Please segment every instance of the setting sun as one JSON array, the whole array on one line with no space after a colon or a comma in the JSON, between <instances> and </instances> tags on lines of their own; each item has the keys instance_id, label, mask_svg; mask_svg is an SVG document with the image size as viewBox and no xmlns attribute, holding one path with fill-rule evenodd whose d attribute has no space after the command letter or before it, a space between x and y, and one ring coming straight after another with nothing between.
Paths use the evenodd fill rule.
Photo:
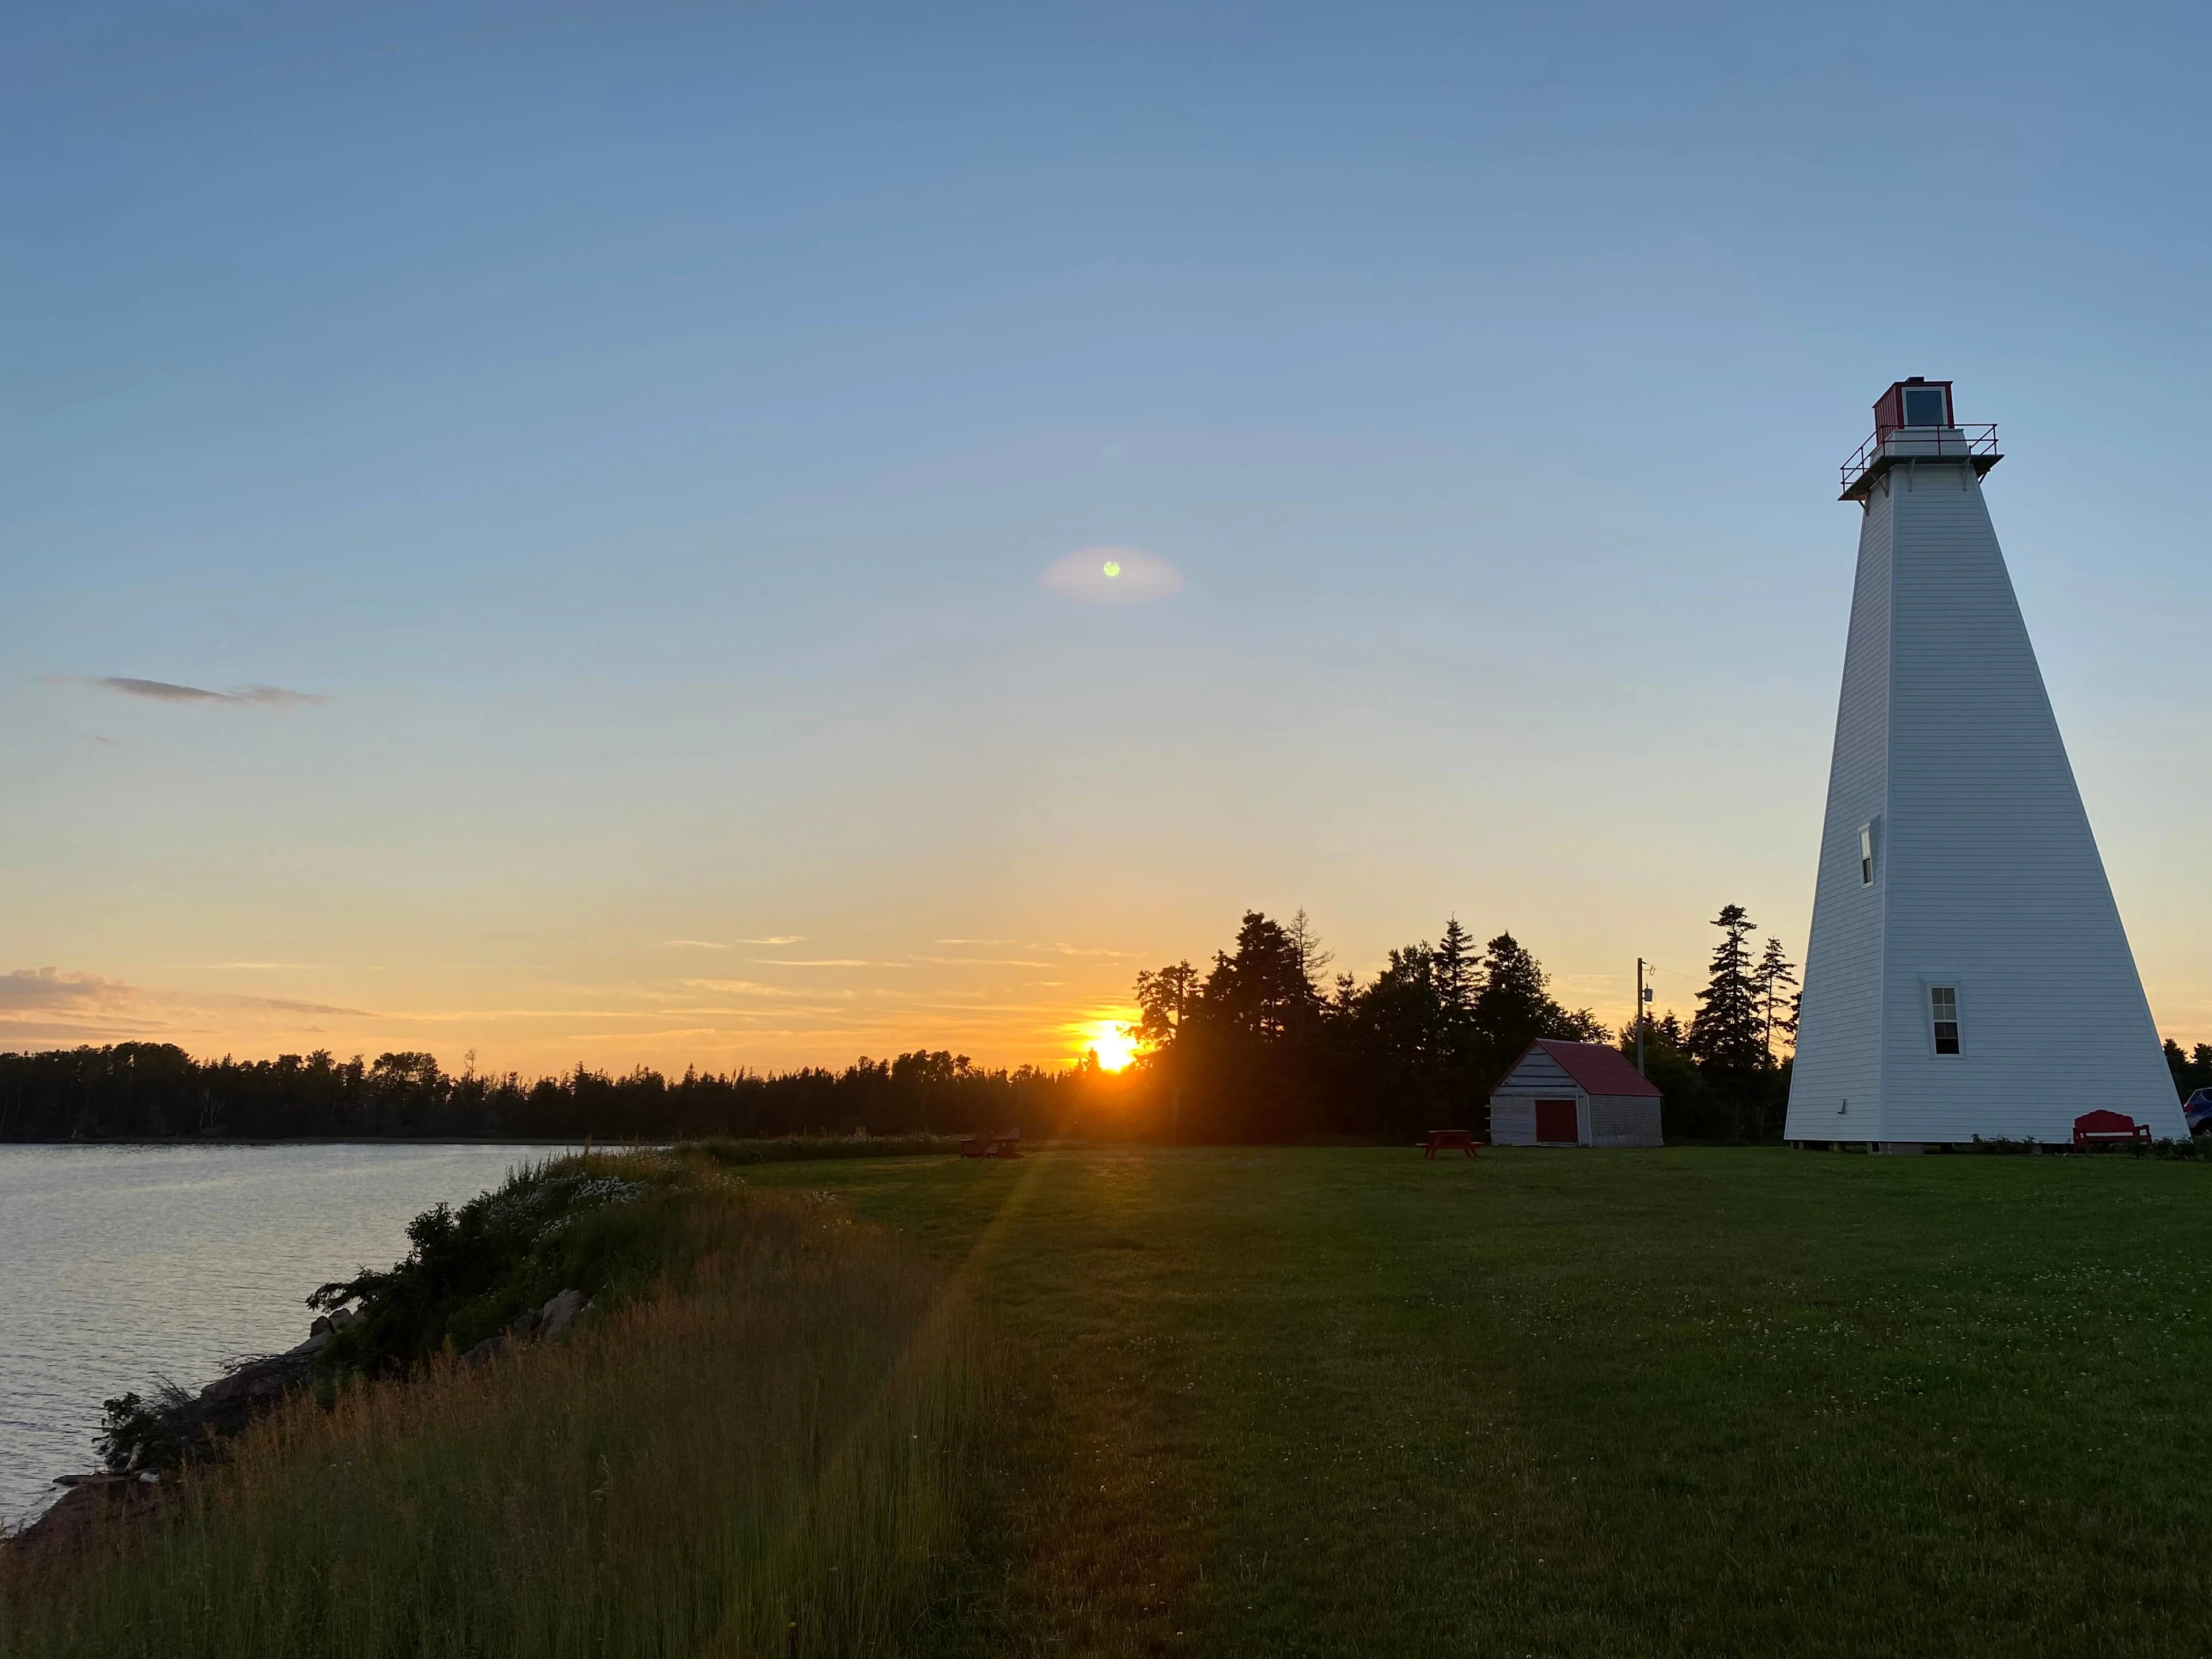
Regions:
<instances>
[{"instance_id":1,"label":"setting sun","mask_svg":"<svg viewBox=\"0 0 2212 1659\"><path fill-rule=\"evenodd\" d=\"M1125 1068L1135 1057L1138 1044L1118 1020L1103 1019L1091 1023L1085 1045L1096 1054L1100 1068L1115 1073Z\"/></svg>"}]
</instances>

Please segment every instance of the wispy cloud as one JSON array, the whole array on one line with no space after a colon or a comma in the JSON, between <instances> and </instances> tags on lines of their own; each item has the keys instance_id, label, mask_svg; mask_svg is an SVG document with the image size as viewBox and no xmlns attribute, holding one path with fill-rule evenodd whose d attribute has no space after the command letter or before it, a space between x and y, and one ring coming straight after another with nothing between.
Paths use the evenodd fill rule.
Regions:
<instances>
[{"instance_id":1,"label":"wispy cloud","mask_svg":"<svg viewBox=\"0 0 2212 1659\"><path fill-rule=\"evenodd\" d=\"M935 965L1019 966L1031 968L1045 968L1054 964L1040 961L1006 958L973 958L932 956L921 958L925 963Z\"/></svg>"},{"instance_id":2,"label":"wispy cloud","mask_svg":"<svg viewBox=\"0 0 2212 1659\"><path fill-rule=\"evenodd\" d=\"M781 935L756 938L741 938L728 941L720 941L690 939L681 939L665 941L666 948L691 948L720 951L743 945L780 947L804 941L805 936L792 935Z\"/></svg>"},{"instance_id":3,"label":"wispy cloud","mask_svg":"<svg viewBox=\"0 0 2212 1659\"><path fill-rule=\"evenodd\" d=\"M744 938L732 941L737 944L770 946L782 946L799 942L803 942L807 936L783 935L758 938Z\"/></svg>"},{"instance_id":4,"label":"wispy cloud","mask_svg":"<svg viewBox=\"0 0 2212 1659\"><path fill-rule=\"evenodd\" d=\"M943 945L987 947L1013 945L1015 940L1009 939L946 938L937 939L932 942Z\"/></svg>"},{"instance_id":5,"label":"wispy cloud","mask_svg":"<svg viewBox=\"0 0 2212 1659\"><path fill-rule=\"evenodd\" d=\"M684 939L667 940L664 942L666 948L691 948L718 951L732 948L728 943L715 941Z\"/></svg>"},{"instance_id":6,"label":"wispy cloud","mask_svg":"<svg viewBox=\"0 0 2212 1659\"><path fill-rule=\"evenodd\" d=\"M18 969L0 975L0 1010L68 1009L88 1011L118 1007L128 1004L140 994L136 988L89 974L58 972L54 967L33 969Z\"/></svg>"},{"instance_id":7,"label":"wispy cloud","mask_svg":"<svg viewBox=\"0 0 2212 1659\"><path fill-rule=\"evenodd\" d=\"M50 967L0 972L0 1033L16 1040L54 1041L86 1037L112 1042L133 1036L166 1036L234 1022L240 1014L337 1016L371 1020L379 1017L369 1011L313 1001L224 993L194 993L141 988L88 973L64 972Z\"/></svg>"},{"instance_id":8,"label":"wispy cloud","mask_svg":"<svg viewBox=\"0 0 2212 1659\"><path fill-rule=\"evenodd\" d=\"M908 963L854 958L803 959L747 958L749 962L757 965L770 965L814 968L886 968L903 969L911 966Z\"/></svg>"},{"instance_id":9,"label":"wispy cloud","mask_svg":"<svg viewBox=\"0 0 2212 1659\"><path fill-rule=\"evenodd\" d=\"M254 684L219 690L134 677L93 677L79 682L136 698L169 702L210 703L283 708L319 703L328 700L323 696L273 685Z\"/></svg>"}]
</instances>

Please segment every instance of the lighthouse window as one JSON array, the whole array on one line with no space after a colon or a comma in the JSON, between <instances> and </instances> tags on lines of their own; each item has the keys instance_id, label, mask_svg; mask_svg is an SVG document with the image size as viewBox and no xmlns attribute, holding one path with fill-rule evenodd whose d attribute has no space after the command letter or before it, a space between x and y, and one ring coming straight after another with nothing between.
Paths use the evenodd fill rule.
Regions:
<instances>
[{"instance_id":1,"label":"lighthouse window","mask_svg":"<svg viewBox=\"0 0 2212 1659\"><path fill-rule=\"evenodd\" d=\"M1872 825L1869 823L1861 827L1859 833L1860 861L1863 885L1872 885L1874 870Z\"/></svg>"},{"instance_id":2,"label":"lighthouse window","mask_svg":"<svg viewBox=\"0 0 2212 1659\"><path fill-rule=\"evenodd\" d=\"M1903 424L1908 427L1940 427L1948 425L1945 390L1939 386L1914 386L1908 385L1903 388Z\"/></svg>"},{"instance_id":3,"label":"lighthouse window","mask_svg":"<svg viewBox=\"0 0 2212 1659\"><path fill-rule=\"evenodd\" d=\"M1956 987L1932 985L1929 989L1932 1031L1935 1052L1940 1055L1955 1055L1960 1053L1960 1030Z\"/></svg>"}]
</instances>

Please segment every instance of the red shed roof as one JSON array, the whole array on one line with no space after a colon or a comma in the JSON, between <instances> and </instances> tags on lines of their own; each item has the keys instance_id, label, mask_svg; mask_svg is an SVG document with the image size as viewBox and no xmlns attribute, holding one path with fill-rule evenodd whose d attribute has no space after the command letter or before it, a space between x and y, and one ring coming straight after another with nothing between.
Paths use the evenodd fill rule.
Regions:
<instances>
[{"instance_id":1,"label":"red shed roof","mask_svg":"<svg viewBox=\"0 0 2212 1659\"><path fill-rule=\"evenodd\" d=\"M1633 1064L1618 1051L1604 1045L1553 1039L1538 1039L1530 1048L1540 1048L1560 1066L1582 1090L1592 1095L1659 1098L1662 1092L1637 1071Z\"/></svg>"}]
</instances>

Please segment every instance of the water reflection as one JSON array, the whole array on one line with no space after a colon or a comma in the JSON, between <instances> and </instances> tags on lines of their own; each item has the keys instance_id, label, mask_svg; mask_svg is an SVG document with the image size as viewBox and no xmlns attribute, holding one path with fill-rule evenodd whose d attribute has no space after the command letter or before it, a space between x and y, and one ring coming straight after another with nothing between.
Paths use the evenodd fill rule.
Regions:
<instances>
[{"instance_id":1,"label":"water reflection","mask_svg":"<svg viewBox=\"0 0 2212 1659\"><path fill-rule=\"evenodd\" d=\"M91 1467L100 1400L165 1378L194 1388L216 1376L226 1359L295 1345L307 1333L308 1291L362 1266L386 1266L404 1252L405 1221L441 1200L457 1203L497 1182L510 1168L560 1149L507 1146L322 1145L319 1146L0 1146L0 1520L20 1521L52 1499L54 1475Z\"/></svg>"}]
</instances>

